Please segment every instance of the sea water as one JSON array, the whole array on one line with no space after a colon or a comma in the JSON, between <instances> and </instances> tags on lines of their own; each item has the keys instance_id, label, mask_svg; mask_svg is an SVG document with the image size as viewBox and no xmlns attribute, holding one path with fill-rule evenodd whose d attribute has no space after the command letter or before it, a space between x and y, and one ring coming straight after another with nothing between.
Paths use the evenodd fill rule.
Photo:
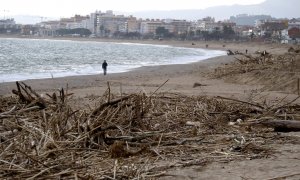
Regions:
<instances>
[{"instance_id":1,"label":"sea water","mask_svg":"<svg viewBox=\"0 0 300 180\"><path fill-rule=\"evenodd\" d=\"M108 74L124 72L143 66L150 66L174 64L186 64L213 57L224 55L227 53L223 51L192 48L175 47L164 45L156 45L129 43L98 42L90 41L48 40L50 39L28 39L6 38L0 38L0 82L9 82L30 79L37 79L61 77L68 76L102 74L102 64L105 59L108 63Z\"/></svg>"}]
</instances>

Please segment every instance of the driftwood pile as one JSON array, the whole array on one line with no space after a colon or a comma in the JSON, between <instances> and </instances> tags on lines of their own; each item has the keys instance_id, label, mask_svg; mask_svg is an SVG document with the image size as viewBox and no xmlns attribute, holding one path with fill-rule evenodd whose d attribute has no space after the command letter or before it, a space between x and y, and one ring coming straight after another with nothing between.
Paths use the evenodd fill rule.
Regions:
<instances>
[{"instance_id":1,"label":"driftwood pile","mask_svg":"<svg viewBox=\"0 0 300 180\"><path fill-rule=\"evenodd\" d=\"M299 48L290 47L288 50L288 52L293 53L300 53L300 48L298 47Z\"/></svg>"},{"instance_id":2,"label":"driftwood pile","mask_svg":"<svg viewBox=\"0 0 300 180\"><path fill-rule=\"evenodd\" d=\"M217 78L221 78L231 76L238 75L251 72L262 72L266 74L270 73L275 74L274 72L286 72L286 74L295 73L300 73L300 54L294 53L288 53L277 55L279 54L271 54L265 51L259 52L252 54L245 54L241 53L237 56L234 57L235 61L231 63L226 64L215 69L216 70L209 75L212 77Z\"/></svg>"},{"instance_id":3,"label":"driftwood pile","mask_svg":"<svg viewBox=\"0 0 300 180\"><path fill-rule=\"evenodd\" d=\"M267 122L274 124L274 120L284 120L289 126L284 126L284 131L299 130L295 124L289 129L291 119L296 124L300 122L300 105L289 103L270 105L260 104L221 97L211 98L199 96L195 97L190 97L177 94L163 93L123 95L119 97L112 95L109 90L102 96L96 99L96 104L95 108L73 109L69 103L70 94L63 89L50 95L41 96L27 85L23 83L17 83L17 89L13 91L16 96L6 97L0 97L0 179L7 179L137 179L142 178L149 179L168 175L167 170L171 168L197 165L202 166L212 162L227 162L235 160L262 158L266 158L273 154L272 145L278 143L300 143L298 138L286 137L274 132L273 127L269 128L259 126L270 126ZM274 130L279 131L282 126L276 126Z\"/></svg>"}]
</instances>

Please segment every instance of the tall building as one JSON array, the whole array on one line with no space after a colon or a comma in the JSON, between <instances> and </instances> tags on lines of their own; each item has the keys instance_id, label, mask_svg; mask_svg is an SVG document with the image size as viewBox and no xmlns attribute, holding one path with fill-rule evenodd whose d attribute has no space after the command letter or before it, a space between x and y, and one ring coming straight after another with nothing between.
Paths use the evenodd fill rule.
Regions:
<instances>
[{"instance_id":1,"label":"tall building","mask_svg":"<svg viewBox=\"0 0 300 180\"><path fill-rule=\"evenodd\" d=\"M142 22L141 23L140 33L143 34L154 34L156 33L156 29L159 27L163 27L169 31L170 33L174 33L175 31L175 26L173 24L162 22L164 21L156 20L147 20Z\"/></svg>"},{"instance_id":2,"label":"tall building","mask_svg":"<svg viewBox=\"0 0 300 180\"><path fill-rule=\"evenodd\" d=\"M97 26L97 18L101 13L101 11L97 11L95 12L90 14L90 20L89 18L88 29L93 33L91 34L96 34Z\"/></svg>"},{"instance_id":3,"label":"tall building","mask_svg":"<svg viewBox=\"0 0 300 180\"><path fill-rule=\"evenodd\" d=\"M188 31L191 25L191 22L184 20L183 20L167 19L163 21L166 23L174 26L174 33L180 34L184 33Z\"/></svg>"},{"instance_id":4,"label":"tall building","mask_svg":"<svg viewBox=\"0 0 300 180\"><path fill-rule=\"evenodd\" d=\"M125 32L130 33L135 32L139 32L140 30L140 28L142 20L138 20L134 17L130 16L128 20L125 23Z\"/></svg>"},{"instance_id":5,"label":"tall building","mask_svg":"<svg viewBox=\"0 0 300 180\"><path fill-rule=\"evenodd\" d=\"M14 26L16 24L13 18L11 19L4 19L0 20L0 27L4 28L8 28Z\"/></svg>"},{"instance_id":6,"label":"tall building","mask_svg":"<svg viewBox=\"0 0 300 180\"><path fill-rule=\"evenodd\" d=\"M97 35L104 36L108 36L114 33L115 32L124 30L125 25L128 19L131 19L128 17L123 16L125 15L115 15L111 12L113 11L107 11L106 13L102 13L97 16L96 33Z\"/></svg>"}]
</instances>

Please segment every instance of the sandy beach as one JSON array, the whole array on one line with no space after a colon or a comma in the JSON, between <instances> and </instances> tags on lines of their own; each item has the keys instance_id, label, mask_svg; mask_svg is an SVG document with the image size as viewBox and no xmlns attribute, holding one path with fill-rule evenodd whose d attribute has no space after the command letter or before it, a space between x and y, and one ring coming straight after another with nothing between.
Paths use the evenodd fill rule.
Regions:
<instances>
[{"instance_id":1,"label":"sandy beach","mask_svg":"<svg viewBox=\"0 0 300 180\"><path fill-rule=\"evenodd\" d=\"M214 78L210 75L216 72L217 68L226 66L241 56L235 55L233 56L222 56L205 60L190 64L178 65L171 65L147 67L142 67L129 72L112 74L109 73L109 66L108 68L108 76L98 75L78 76L48 79L30 80L23 81L28 85L41 94L50 93L62 88L68 88L68 93L74 93L73 97L75 104L75 108L87 108L94 96L100 97L107 89L109 84L112 94L121 95L126 95L134 93L144 93L148 96L154 92L165 92L179 94L186 96L201 96L214 97L219 96L246 101L257 92L264 88L266 84L260 81L260 83L252 83L258 81L247 81L246 75L235 75L224 78ZM230 154L223 153L222 148L219 153L223 155L226 154L227 162L214 162L204 167L198 165L185 167L167 169L161 179L275 179L279 177L294 179L299 178L299 170L300 172L299 159L300 154L299 147L299 143L297 144L279 144L273 145L276 151L271 158L247 159L232 161L230 159ZM257 51L266 51L272 54L284 54L290 46L278 44L269 44L249 42L240 43L210 42L174 41L160 41L151 40L147 41L125 41L132 43L162 44L181 47L198 48L206 48L207 43L209 49L226 50L238 51L244 53L247 48L249 54L253 54ZM265 98L272 100L281 98L287 101L294 99L298 96L296 91L265 90L259 94ZM16 88L15 82L0 83L0 96L11 96L11 90ZM299 131L295 133L287 133L283 135L277 135L282 138L293 137L295 138L300 137ZM98 41L107 41L96 39L70 39L83 41L87 40ZM115 42L124 42L116 40L109 40ZM300 103L298 98L294 103ZM269 85L273 83L268 82Z\"/></svg>"},{"instance_id":2,"label":"sandy beach","mask_svg":"<svg viewBox=\"0 0 300 180\"><path fill-rule=\"evenodd\" d=\"M107 82L110 82L113 91L121 93L120 88L124 94L142 91L150 93L167 80L169 81L159 90L164 91L183 93L189 95L239 95L247 91L258 88L254 86L240 85L234 85L223 82L222 80L210 79L205 78L205 73L234 60L234 56L222 56L219 57L203 60L196 63L180 65L170 65L146 67L141 67L129 72L122 73L110 74L108 69L108 76L103 76L102 74L96 75L79 76L47 79L28 80L23 81L39 92L48 92L68 85L68 88L77 96L83 97L86 95L92 94L101 95L107 88ZM280 53L286 51L286 45L275 45L277 44L268 45L261 43L233 43L211 42L194 42L194 46L192 41L160 41L154 40L140 41L134 40L132 41L125 41L131 43L154 44L168 45L172 46L194 48L206 48L206 44L208 44L208 49L224 50L225 51L229 49L233 51L245 52L245 49L248 49L248 53L253 53L256 51L262 51L266 50L273 53ZM16 86L14 82L0 83L0 95L5 95L10 94L11 90ZM71 38L63 40L90 41L98 41L121 42L125 42L118 40L110 40ZM193 88L194 83L199 83L207 85L200 88Z\"/></svg>"}]
</instances>

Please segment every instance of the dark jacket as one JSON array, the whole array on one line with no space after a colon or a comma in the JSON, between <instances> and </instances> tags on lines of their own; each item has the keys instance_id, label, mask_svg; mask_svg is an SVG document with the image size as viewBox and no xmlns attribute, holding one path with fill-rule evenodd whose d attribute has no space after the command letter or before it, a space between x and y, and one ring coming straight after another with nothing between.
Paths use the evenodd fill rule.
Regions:
<instances>
[{"instance_id":1,"label":"dark jacket","mask_svg":"<svg viewBox=\"0 0 300 180\"><path fill-rule=\"evenodd\" d=\"M106 69L108 65L106 61L102 63L102 68L105 69Z\"/></svg>"}]
</instances>

